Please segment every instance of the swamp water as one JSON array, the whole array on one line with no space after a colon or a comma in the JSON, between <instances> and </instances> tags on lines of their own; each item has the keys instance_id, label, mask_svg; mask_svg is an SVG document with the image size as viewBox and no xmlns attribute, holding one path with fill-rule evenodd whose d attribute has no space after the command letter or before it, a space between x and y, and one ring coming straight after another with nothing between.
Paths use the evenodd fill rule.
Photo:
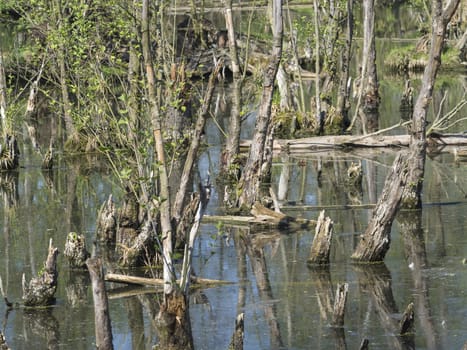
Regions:
<instances>
[{"instance_id":1,"label":"swamp water","mask_svg":"<svg viewBox=\"0 0 467 350\"><path fill-rule=\"evenodd\" d=\"M406 341L395 336L399 317L410 302L414 302L416 323L415 344L416 349L461 349L467 338L465 323L467 316L467 238L465 230L467 226L467 162L456 162L451 154L431 156L427 161L422 212L402 212L393 225L391 247L383 265L361 266L351 264L349 258L372 212L365 204L374 203L381 191L386 174L396 154L394 149L347 153L335 151L317 152L277 158L273 167L273 187L284 200L285 210L291 215L314 219L318 217L318 207L324 207L335 224L330 268L317 270L306 265L314 232L309 230L295 232L279 231L258 232L249 237L247 230L214 224L203 224L195 249L194 268L199 276L234 282L229 285L197 291L191 297L190 315L196 349L227 349L238 310L245 312L245 349L307 349L358 348L363 338L368 338L372 349L407 349ZM62 159L51 173L40 171L40 161L26 146L22 151L22 166L16 173L2 174L2 196L0 254L0 273L5 291L12 302L21 299L21 277L24 272L27 279L39 272L45 258L49 239L63 251L66 236L71 230L86 234L89 250L94 234L96 216L100 206L118 187L110 173L96 167L98 159ZM94 312L89 278L85 272L69 269L59 254L59 280L56 305L48 309L31 311L18 308L10 311L1 303L2 327L11 349L94 349ZM136 291L113 285L109 301L115 349L149 349L158 342L151 316L157 311L158 297L148 289ZM200 159L199 174L216 173L220 149L217 129L210 120L206 140L211 145ZM332 306L337 283L349 283L349 289L344 328L330 328ZM362 161L364 174L362 191L350 192L344 181L347 168L352 161ZM207 214L221 214L221 189L215 186ZM243 243L250 239L250 249Z\"/></svg>"}]
</instances>

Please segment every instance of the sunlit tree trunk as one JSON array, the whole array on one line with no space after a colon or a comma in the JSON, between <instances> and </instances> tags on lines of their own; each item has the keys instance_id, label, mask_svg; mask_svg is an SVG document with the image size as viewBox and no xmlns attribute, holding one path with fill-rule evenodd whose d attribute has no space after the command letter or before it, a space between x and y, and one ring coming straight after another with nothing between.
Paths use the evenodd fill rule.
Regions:
<instances>
[{"instance_id":1,"label":"sunlit tree trunk","mask_svg":"<svg viewBox=\"0 0 467 350\"><path fill-rule=\"evenodd\" d=\"M151 51L151 45L149 31L149 0L143 0L142 7L142 45L147 84L153 135L155 144L155 150L158 162L160 196L163 200L160 204L160 212L162 235L161 239L163 246L163 273L165 282L164 287L164 292L166 296L172 293L175 281L175 275L173 270L172 257L172 232L170 210L171 206L170 204L169 185L166 166L164 150L164 143L161 128L161 119L160 110L157 99L156 80Z\"/></svg>"},{"instance_id":2,"label":"sunlit tree trunk","mask_svg":"<svg viewBox=\"0 0 467 350\"><path fill-rule=\"evenodd\" d=\"M273 18L273 46L271 58L264 74L262 95L255 127L255 131L249 153L246 165L240 181L241 193L239 201L239 205L249 208L258 198L261 181L261 176L264 159L264 152L268 131L272 122L271 113L271 108L274 89L274 84L282 53L283 26L282 19L282 0L273 0L272 14Z\"/></svg>"},{"instance_id":3,"label":"sunlit tree trunk","mask_svg":"<svg viewBox=\"0 0 467 350\"><path fill-rule=\"evenodd\" d=\"M232 0L225 0L225 20L228 33L228 43L230 52L231 66L233 77L232 89L233 89L228 136L226 142L223 167L225 172L228 173L231 166L238 155L239 151L239 146L241 122L240 110L241 98L240 90L242 85L242 78L240 70L239 61L232 14Z\"/></svg>"},{"instance_id":4,"label":"sunlit tree trunk","mask_svg":"<svg viewBox=\"0 0 467 350\"><path fill-rule=\"evenodd\" d=\"M7 105L6 88L7 90L6 84L6 80L3 59L3 53L1 47L1 42L0 45L0 117L1 121L2 133L5 134L6 132L7 125L6 120Z\"/></svg>"},{"instance_id":5,"label":"sunlit tree trunk","mask_svg":"<svg viewBox=\"0 0 467 350\"><path fill-rule=\"evenodd\" d=\"M350 107L349 100L350 90L348 86L349 82L351 52L353 36L353 0L347 0L347 8L346 31L345 45L340 56L340 76L338 90L337 102L336 104L337 114L341 116L344 121L344 125L348 125L348 111Z\"/></svg>"},{"instance_id":6,"label":"sunlit tree trunk","mask_svg":"<svg viewBox=\"0 0 467 350\"><path fill-rule=\"evenodd\" d=\"M378 130L378 110L380 101L376 65L375 29L375 17L374 0L363 0L364 16L364 34L363 51L362 86L362 104L361 109L364 120L364 131L371 132Z\"/></svg>"}]
</instances>

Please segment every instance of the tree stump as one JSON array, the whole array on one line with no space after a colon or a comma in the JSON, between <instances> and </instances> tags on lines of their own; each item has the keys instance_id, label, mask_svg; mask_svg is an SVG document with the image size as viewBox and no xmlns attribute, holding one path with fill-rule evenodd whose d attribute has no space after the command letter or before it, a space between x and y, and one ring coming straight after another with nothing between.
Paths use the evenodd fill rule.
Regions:
<instances>
[{"instance_id":1,"label":"tree stump","mask_svg":"<svg viewBox=\"0 0 467 350\"><path fill-rule=\"evenodd\" d=\"M316 224L315 233L310 253L310 256L307 262L309 264L325 265L329 263L330 250L333 231L333 224L332 220L328 217L324 217L325 210L321 211Z\"/></svg>"},{"instance_id":2,"label":"tree stump","mask_svg":"<svg viewBox=\"0 0 467 350\"><path fill-rule=\"evenodd\" d=\"M108 199L102 206L98 214L97 222L96 235L98 241L109 243L114 243L116 239L117 222L116 217L116 211L114 203L110 194Z\"/></svg>"},{"instance_id":3,"label":"tree stump","mask_svg":"<svg viewBox=\"0 0 467 350\"><path fill-rule=\"evenodd\" d=\"M400 335L404 335L409 334L414 332L414 324L415 320L414 311L414 304L410 303L407 307L400 322Z\"/></svg>"},{"instance_id":4,"label":"tree stump","mask_svg":"<svg viewBox=\"0 0 467 350\"><path fill-rule=\"evenodd\" d=\"M14 136L6 134L5 138L4 143L0 145L0 170L9 170L16 169L19 165L19 154L20 154L15 135Z\"/></svg>"},{"instance_id":5,"label":"tree stump","mask_svg":"<svg viewBox=\"0 0 467 350\"><path fill-rule=\"evenodd\" d=\"M236 318L235 325L235 330L233 334L231 342L228 348L228 350L243 350L244 334L244 313L240 313Z\"/></svg>"},{"instance_id":6,"label":"tree stump","mask_svg":"<svg viewBox=\"0 0 467 350\"><path fill-rule=\"evenodd\" d=\"M7 344L6 340L2 332L0 330L0 350L10 350L10 349Z\"/></svg>"},{"instance_id":7,"label":"tree stump","mask_svg":"<svg viewBox=\"0 0 467 350\"><path fill-rule=\"evenodd\" d=\"M52 304L54 300L54 295L56 291L58 274L56 263L58 254L58 249L52 246L52 240L50 240L47 259L44 268L40 271L38 276L31 279L28 285L26 282L24 273L23 276L22 286L23 290L23 296L22 298L25 306L33 307L40 306L47 306Z\"/></svg>"},{"instance_id":8,"label":"tree stump","mask_svg":"<svg viewBox=\"0 0 467 350\"><path fill-rule=\"evenodd\" d=\"M71 267L82 268L86 266L86 261L90 256L90 255L86 248L85 239L84 235L79 235L75 232L70 232L67 237L66 243L65 244L64 255L68 260Z\"/></svg>"},{"instance_id":9,"label":"tree stump","mask_svg":"<svg viewBox=\"0 0 467 350\"><path fill-rule=\"evenodd\" d=\"M344 325L345 308L347 299L348 289L348 282L343 284L338 284L335 298L332 325L339 327L343 327Z\"/></svg>"}]
</instances>

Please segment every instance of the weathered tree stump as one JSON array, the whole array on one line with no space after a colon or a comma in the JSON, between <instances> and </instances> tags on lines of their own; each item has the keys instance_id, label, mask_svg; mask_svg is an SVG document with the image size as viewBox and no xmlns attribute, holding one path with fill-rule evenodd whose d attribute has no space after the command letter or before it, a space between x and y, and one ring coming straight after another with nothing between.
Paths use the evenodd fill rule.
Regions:
<instances>
[{"instance_id":1,"label":"weathered tree stump","mask_svg":"<svg viewBox=\"0 0 467 350\"><path fill-rule=\"evenodd\" d=\"M52 304L54 300L54 295L56 291L58 274L57 267L57 263L58 249L52 246L52 240L50 240L47 259L44 268L40 271L38 276L31 279L28 285L26 282L24 273L22 284L23 294L22 298L25 306L31 307L40 306L47 306Z\"/></svg>"},{"instance_id":2,"label":"weathered tree stump","mask_svg":"<svg viewBox=\"0 0 467 350\"><path fill-rule=\"evenodd\" d=\"M158 334L159 343L157 349L178 350L189 350L194 348L189 312L189 305L184 295L180 291L179 289L175 289L171 294L165 296L164 302L161 306L155 321Z\"/></svg>"},{"instance_id":3,"label":"weathered tree stump","mask_svg":"<svg viewBox=\"0 0 467 350\"><path fill-rule=\"evenodd\" d=\"M334 307L332 325L339 327L343 327L344 323L345 309L347 299L348 289L348 282L343 284L338 284L334 303Z\"/></svg>"},{"instance_id":4,"label":"weathered tree stump","mask_svg":"<svg viewBox=\"0 0 467 350\"><path fill-rule=\"evenodd\" d=\"M80 235L75 232L70 232L67 237L66 243L65 244L64 255L68 260L71 267L82 268L86 266L86 261L90 256L90 255L86 248L85 239L84 235Z\"/></svg>"},{"instance_id":5,"label":"weathered tree stump","mask_svg":"<svg viewBox=\"0 0 467 350\"><path fill-rule=\"evenodd\" d=\"M6 134L4 141L0 146L0 170L9 170L16 169L19 165L19 156L20 154L15 135L14 136Z\"/></svg>"},{"instance_id":6,"label":"weathered tree stump","mask_svg":"<svg viewBox=\"0 0 467 350\"><path fill-rule=\"evenodd\" d=\"M235 328L230 345L229 344L228 350L243 350L244 334L244 313L240 313L236 318L235 324Z\"/></svg>"},{"instance_id":7,"label":"weathered tree stump","mask_svg":"<svg viewBox=\"0 0 467 350\"><path fill-rule=\"evenodd\" d=\"M348 169L347 170L347 181L348 185L359 187L361 187L362 183L362 179L363 175L362 166L361 162L358 163L352 162Z\"/></svg>"},{"instance_id":8,"label":"weathered tree stump","mask_svg":"<svg viewBox=\"0 0 467 350\"><path fill-rule=\"evenodd\" d=\"M113 350L112 337L112 332L109 312L107 295L106 293L104 279L104 274L101 261L99 258L91 258L86 261L91 280L93 295L95 318L96 348L100 350Z\"/></svg>"},{"instance_id":9,"label":"weathered tree stump","mask_svg":"<svg viewBox=\"0 0 467 350\"><path fill-rule=\"evenodd\" d=\"M0 330L0 350L10 350L10 348L9 348L5 338L2 332Z\"/></svg>"},{"instance_id":10,"label":"weathered tree stump","mask_svg":"<svg viewBox=\"0 0 467 350\"><path fill-rule=\"evenodd\" d=\"M108 199L102 206L98 214L97 222L96 235L98 241L109 243L114 243L116 238L117 223L116 216L116 211L114 203L110 194Z\"/></svg>"},{"instance_id":11,"label":"weathered tree stump","mask_svg":"<svg viewBox=\"0 0 467 350\"><path fill-rule=\"evenodd\" d=\"M369 348L369 340L365 338L366 339L363 339L360 345L360 350L368 350Z\"/></svg>"},{"instance_id":12,"label":"weathered tree stump","mask_svg":"<svg viewBox=\"0 0 467 350\"><path fill-rule=\"evenodd\" d=\"M332 220L328 217L324 217L324 209L319 215L315 230L315 234L312 245L309 258L307 262L309 264L313 264L322 265L329 264L329 259L330 253L331 243L333 232L333 224Z\"/></svg>"},{"instance_id":13,"label":"weathered tree stump","mask_svg":"<svg viewBox=\"0 0 467 350\"><path fill-rule=\"evenodd\" d=\"M414 311L414 304L410 303L407 307L400 322L400 335L404 335L409 334L414 332L414 324L415 320Z\"/></svg>"}]
</instances>

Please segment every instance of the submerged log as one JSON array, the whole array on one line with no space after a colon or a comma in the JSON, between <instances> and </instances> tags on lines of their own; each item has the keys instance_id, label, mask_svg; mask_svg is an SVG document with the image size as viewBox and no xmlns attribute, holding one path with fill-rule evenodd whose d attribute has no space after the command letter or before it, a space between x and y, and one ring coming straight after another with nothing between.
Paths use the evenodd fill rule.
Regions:
<instances>
[{"instance_id":1,"label":"submerged log","mask_svg":"<svg viewBox=\"0 0 467 350\"><path fill-rule=\"evenodd\" d=\"M309 264L313 264L324 265L329 264L329 259L330 253L331 243L333 232L333 224L332 220L328 217L324 217L324 209L319 215L315 230L315 234L312 245L309 258L307 262Z\"/></svg>"},{"instance_id":2,"label":"submerged log","mask_svg":"<svg viewBox=\"0 0 467 350\"><path fill-rule=\"evenodd\" d=\"M240 313L236 318L235 324L235 328L230 345L229 344L228 350L243 350L244 334L244 313Z\"/></svg>"},{"instance_id":3,"label":"submerged log","mask_svg":"<svg viewBox=\"0 0 467 350\"><path fill-rule=\"evenodd\" d=\"M31 279L28 285L26 282L24 273L23 275L22 286L23 292L23 296L22 298L25 306L31 307L51 305L55 300L54 296L56 291L58 274L57 267L57 263L58 249L52 246L52 240L50 240L47 259L44 268L40 271L38 276Z\"/></svg>"},{"instance_id":4,"label":"submerged log","mask_svg":"<svg viewBox=\"0 0 467 350\"><path fill-rule=\"evenodd\" d=\"M85 239L84 235L80 235L75 232L70 232L67 237L66 243L65 244L64 255L68 260L71 267L82 268L86 266L86 261L90 256L90 255L86 248Z\"/></svg>"},{"instance_id":5,"label":"submerged log","mask_svg":"<svg viewBox=\"0 0 467 350\"><path fill-rule=\"evenodd\" d=\"M98 258L91 258L86 261L90 276L92 285L95 319L96 344L96 348L100 350L113 350L112 337L112 332L108 305L108 301L104 281L104 275L101 260Z\"/></svg>"}]
</instances>

